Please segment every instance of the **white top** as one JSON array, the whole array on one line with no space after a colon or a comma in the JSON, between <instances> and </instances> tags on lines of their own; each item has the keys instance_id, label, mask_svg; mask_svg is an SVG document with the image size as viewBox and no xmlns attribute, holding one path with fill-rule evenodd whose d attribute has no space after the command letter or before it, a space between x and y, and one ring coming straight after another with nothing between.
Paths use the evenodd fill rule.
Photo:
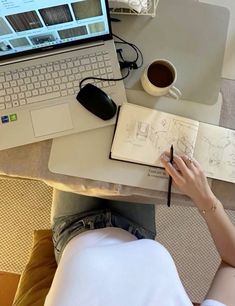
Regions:
<instances>
[{"instance_id":1,"label":"white top","mask_svg":"<svg viewBox=\"0 0 235 306\"><path fill-rule=\"evenodd\" d=\"M85 232L73 238L67 245L63 253L54 278L52 285L45 302L45 306L129 306L133 305L138 306L193 306L181 283L173 260L169 253L162 245L155 241L147 239L137 240L136 237L126 231L119 228L104 228ZM217 304L208 300L209 304L201 304L205 306L222 306L222 303Z\"/></svg>"}]
</instances>

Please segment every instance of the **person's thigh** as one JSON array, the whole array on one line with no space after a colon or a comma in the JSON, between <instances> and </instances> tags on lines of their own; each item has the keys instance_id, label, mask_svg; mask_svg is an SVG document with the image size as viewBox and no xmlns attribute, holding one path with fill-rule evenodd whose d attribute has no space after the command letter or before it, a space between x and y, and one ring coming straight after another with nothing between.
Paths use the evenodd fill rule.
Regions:
<instances>
[{"instance_id":1,"label":"person's thigh","mask_svg":"<svg viewBox=\"0 0 235 306\"><path fill-rule=\"evenodd\" d=\"M209 299L217 301L227 306L234 306L235 304L235 267L233 267L229 265L222 261L216 273L209 290L207 294L206 299ZM213 303L210 304L213 305Z\"/></svg>"},{"instance_id":2,"label":"person's thigh","mask_svg":"<svg viewBox=\"0 0 235 306\"><path fill-rule=\"evenodd\" d=\"M151 204L146 204L127 202L108 200L106 200L106 205L107 207L132 221L146 229L156 234L155 215L155 205Z\"/></svg>"},{"instance_id":3,"label":"person's thigh","mask_svg":"<svg viewBox=\"0 0 235 306\"><path fill-rule=\"evenodd\" d=\"M69 192L65 192L60 190L54 189L53 192L53 197L51 211L51 222L52 226L54 224L54 220L60 217L73 215L81 213L88 211L100 209L104 208L104 202L102 199L94 197L85 196Z\"/></svg>"}]
</instances>

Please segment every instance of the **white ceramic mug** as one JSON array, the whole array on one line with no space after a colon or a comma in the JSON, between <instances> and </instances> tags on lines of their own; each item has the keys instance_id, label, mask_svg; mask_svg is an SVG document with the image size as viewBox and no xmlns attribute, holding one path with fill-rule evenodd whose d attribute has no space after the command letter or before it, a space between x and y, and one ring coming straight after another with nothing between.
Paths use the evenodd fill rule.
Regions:
<instances>
[{"instance_id":1,"label":"white ceramic mug","mask_svg":"<svg viewBox=\"0 0 235 306\"><path fill-rule=\"evenodd\" d=\"M177 79L177 72L175 66L169 61L165 59L157 59L147 66L141 78L141 82L144 89L148 94L155 96L161 96L169 94L176 99L179 99L182 95L180 90L174 86L175 83ZM159 82L156 75L154 80L153 74L151 77L150 72L154 73L154 71L153 67L157 67L155 66L161 67L166 70L166 71L169 75L169 80L164 80L166 81L162 84L158 84Z\"/></svg>"}]
</instances>

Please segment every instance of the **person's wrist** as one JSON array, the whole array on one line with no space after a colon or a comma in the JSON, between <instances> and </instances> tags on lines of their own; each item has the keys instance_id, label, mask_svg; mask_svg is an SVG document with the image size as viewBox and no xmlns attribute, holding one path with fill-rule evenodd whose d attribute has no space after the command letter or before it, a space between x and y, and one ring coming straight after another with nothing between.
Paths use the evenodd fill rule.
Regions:
<instances>
[{"instance_id":1,"label":"person's wrist","mask_svg":"<svg viewBox=\"0 0 235 306\"><path fill-rule=\"evenodd\" d=\"M213 193L210 193L210 194L203 196L199 197L201 198L192 199L199 210L200 211L205 211L209 209L214 206L217 201L217 199Z\"/></svg>"}]
</instances>

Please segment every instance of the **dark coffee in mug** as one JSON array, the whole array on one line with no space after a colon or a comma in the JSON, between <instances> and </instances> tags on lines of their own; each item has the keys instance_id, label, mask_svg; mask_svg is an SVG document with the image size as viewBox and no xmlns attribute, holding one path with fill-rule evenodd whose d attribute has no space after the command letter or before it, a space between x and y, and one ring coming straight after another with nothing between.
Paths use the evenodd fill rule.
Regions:
<instances>
[{"instance_id":1,"label":"dark coffee in mug","mask_svg":"<svg viewBox=\"0 0 235 306\"><path fill-rule=\"evenodd\" d=\"M150 65L147 72L147 76L149 80L154 86L162 88L170 86L174 81L175 75L174 71L171 66L169 66L166 62L160 61L156 61Z\"/></svg>"}]
</instances>

